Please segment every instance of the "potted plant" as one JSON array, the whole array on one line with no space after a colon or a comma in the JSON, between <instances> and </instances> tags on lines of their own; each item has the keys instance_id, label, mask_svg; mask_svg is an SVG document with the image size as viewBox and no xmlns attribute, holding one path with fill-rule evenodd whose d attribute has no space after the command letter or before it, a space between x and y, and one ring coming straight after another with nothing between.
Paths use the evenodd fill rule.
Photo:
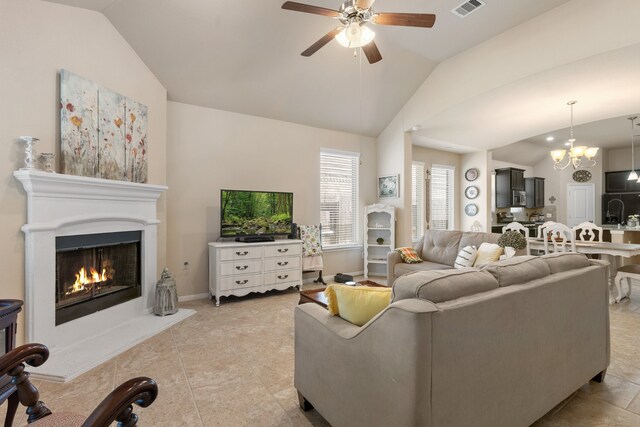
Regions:
<instances>
[{"instance_id":1,"label":"potted plant","mask_svg":"<svg viewBox=\"0 0 640 427\"><path fill-rule=\"evenodd\" d=\"M497 241L498 245L504 248L505 254L505 258L509 258L513 256L517 250L526 248L527 243L526 239L523 234L517 231L510 230L512 231L507 231L500 236Z\"/></svg>"},{"instance_id":2,"label":"potted plant","mask_svg":"<svg viewBox=\"0 0 640 427\"><path fill-rule=\"evenodd\" d=\"M384 244L384 239L381 237L380 237L376 239L377 244L380 245Z\"/></svg>"}]
</instances>

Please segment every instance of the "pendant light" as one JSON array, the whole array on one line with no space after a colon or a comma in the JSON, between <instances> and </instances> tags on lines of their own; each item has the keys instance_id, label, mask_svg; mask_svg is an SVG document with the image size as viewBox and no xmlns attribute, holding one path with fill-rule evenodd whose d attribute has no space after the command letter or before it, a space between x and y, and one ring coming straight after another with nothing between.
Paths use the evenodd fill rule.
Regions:
<instances>
[{"instance_id":1,"label":"pendant light","mask_svg":"<svg viewBox=\"0 0 640 427\"><path fill-rule=\"evenodd\" d=\"M594 159L599 149L598 147L574 146L575 139L573 129L573 109L577 101L570 101L566 104L571 107L570 138L568 141L570 148L568 152L569 156L566 162L562 162L568 151L563 149L558 150L554 150L550 152L551 157L554 162L554 169L558 170L562 170L566 168L571 164L575 170L581 167L592 167L596 165L596 161Z\"/></svg>"},{"instance_id":2,"label":"pendant light","mask_svg":"<svg viewBox=\"0 0 640 427\"><path fill-rule=\"evenodd\" d=\"M638 175L635 170L634 159L635 161L634 148L634 122L636 118L637 120L637 116L632 116L634 117L628 117L628 121L629 119L631 123L631 164L632 166L631 171L628 177L628 180L639 180Z\"/></svg>"}]
</instances>

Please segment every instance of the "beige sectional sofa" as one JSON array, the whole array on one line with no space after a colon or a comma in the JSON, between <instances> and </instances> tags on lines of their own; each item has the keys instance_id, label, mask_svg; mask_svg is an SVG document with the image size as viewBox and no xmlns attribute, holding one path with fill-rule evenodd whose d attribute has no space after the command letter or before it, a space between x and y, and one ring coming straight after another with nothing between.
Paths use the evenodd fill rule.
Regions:
<instances>
[{"instance_id":1,"label":"beige sectional sofa","mask_svg":"<svg viewBox=\"0 0 640 427\"><path fill-rule=\"evenodd\" d=\"M425 262L414 264L407 264L403 262L399 254L394 251L388 253L387 262L388 285L392 285L397 278L402 275L410 272L417 271L440 270L453 268L456 257L460 250L468 245L479 247L481 243L485 242L492 243L496 243L501 234L474 232L450 231L432 230L427 230L424 236L415 244L414 249Z\"/></svg>"},{"instance_id":2,"label":"beige sectional sofa","mask_svg":"<svg viewBox=\"0 0 640 427\"><path fill-rule=\"evenodd\" d=\"M312 404L332 426L528 426L595 376L603 375L609 363L609 330L607 264L578 254L554 254L541 257L516 257L493 264L483 269L441 270L416 272L402 276L394 283L391 304L361 328L351 324L315 304L299 305L295 311L295 385L305 405Z\"/></svg>"}]
</instances>

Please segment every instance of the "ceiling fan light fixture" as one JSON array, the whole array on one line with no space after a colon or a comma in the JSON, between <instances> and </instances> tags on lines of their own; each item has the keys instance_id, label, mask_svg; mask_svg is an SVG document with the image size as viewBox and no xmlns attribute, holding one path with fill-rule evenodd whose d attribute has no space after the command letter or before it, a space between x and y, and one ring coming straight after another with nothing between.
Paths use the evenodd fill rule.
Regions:
<instances>
[{"instance_id":1,"label":"ceiling fan light fixture","mask_svg":"<svg viewBox=\"0 0 640 427\"><path fill-rule=\"evenodd\" d=\"M356 48L364 46L371 42L375 37L375 32L358 22L353 22L334 37L343 47L350 48Z\"/></svg>"}]
</instances>

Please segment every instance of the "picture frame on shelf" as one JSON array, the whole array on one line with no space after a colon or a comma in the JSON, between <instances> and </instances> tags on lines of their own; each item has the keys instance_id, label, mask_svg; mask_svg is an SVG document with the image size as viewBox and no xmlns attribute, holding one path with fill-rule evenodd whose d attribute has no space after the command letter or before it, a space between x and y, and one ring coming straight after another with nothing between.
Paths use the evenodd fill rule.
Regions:
<instances>
[{"instance_id":1,"label":"picture frame on shelf","mask_svg":"<svg viewBox=\"0 0 640 427\"><path fill-rule=\"evenodd\" d=\"M394 175L390 175L378 177L378 198L399 198L399 174Z\"/></svg>"}]
</instances>

